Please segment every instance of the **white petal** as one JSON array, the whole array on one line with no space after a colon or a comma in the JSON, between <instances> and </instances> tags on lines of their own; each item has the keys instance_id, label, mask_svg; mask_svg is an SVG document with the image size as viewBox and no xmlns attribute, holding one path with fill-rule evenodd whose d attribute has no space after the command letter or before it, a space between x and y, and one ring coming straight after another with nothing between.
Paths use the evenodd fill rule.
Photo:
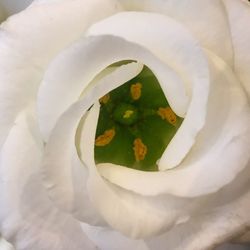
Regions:
<instances>
[{"instance_id":1,"label":"white petal","mask_svg":"<svg viewBox=\"0 0 250 250\"><path fill-rule=\"evenodd\" d=\"M105 228L89 226L89 225L82 223L81 225L83 230L90 239L102 250L126 250L130 249L137 250L149 250L143 240L134 240L125 236L120 233L116 231Z\"/></svg>"},{"instance_id":2,"label":"white petal","mask_svg":"<svg viewBox=\"0 0 250 250\"><path fill-rule=\"evenodd\" d=\"M53 205L47 195L41 181L41 177L39 174L39 167L42 154L42 144L35 118L29 110L24 110L17 118L13 127L8 136L1 152L1 162L0 201L1 205L0 210L1 232L4 238L11 242L17 250L26 250L35 249L40 250L47 249L56 250L60 249L64 250L72 249L76 250L85 249L95 249L94 245L92 244L82 231L79 224L71 217L57 210Z\"/></svg>"},{"instance_id":3,"label":"white petal","mask_svg":"<svg viewBox=\"0 0 250 250\"><path fill-rule=\"evenodd\" d=\"M75 136L78 123L89 107L102 96L111 90L136 76L142 69L142 65L137 63L130 63L132 64L122 66L102 80L101 84L97 85L88 92L82 101L73 105L60 121L60 127L54 130L46 147L46 152L44 162L44 169L46 177L45 181L47 186L50 190L54 199L58 202L61 207L66 210L71 210L74 205L74 202L79 203L79 201L75 200L74 193L75 191L72 182L72 177L80 176L79 181L84 184L83 188L85 188L86 183L84 183L84 179L86 179L88 175L85 168L81 166L77 159L75 144ZM68 137L64 138L66 135L61 138L57 136L63 131L67 131L67 128L70 128L70 132L68 131L66 136L71 136L70 141L66 140ZM78 209L84 214L89 211L93 211L90 209ZM61 148L68 152L64 154L59 150ZM75 169L71 170L72 162ZM73 174L75 170L77 174ZM80 199L84 199L85 195ZM83 185L80 185L79 189ZM88 204L84 204L89 206Z\"/></svg>"},{"instance_id":4,"label":"white petal","mask_svg":"<svg viewBox=\"0 0 250 250\"><path fill-rule=\"evenodd\" d=\"M161 82L163 82L167 96L171 97L174 106L181 106L186 105L186 98L183 85L178 75L160 60L155 57L147 50L133 43L127 42L123 39L112 36L98 36L85 38L74 44L57 57L48 70L46 74L39 93L39 117L40 127L46 141L59 116L74 102L79 98L83 90L88 86L95 76L109 65L115 62L125 60L134 60L139 61L150 67ZM172 98L175 96L180 96L180 98Z\"/></svg>"},{"instance_id":5,"label":"white petal","mask_svg":"<svg viewBox=\"0 0 250 250\"><path fill-rule=\"evenodd\" d=\"M187 101L180 104L175 103L177 98L172 96L168 96L169 101L174 111L180 116L184 117L187 111L188 104L189 104L192 92L192 86L195 82L202 81L208 74L206 61L204 58L203 53L197 41L193 39L187 30L177 22L172 19L162 15L149 13L131 12L123 12L105 19L91 26L86 33L89 35L112 35L121 37L127 40L138 44L148 49L165 63L177 72L181 76L185 89L185 90L180 99L184 98ZM165 84L161 83L164 92L168 93ZM134 27L129 29L126 27Z\"/></svg>"},{"instance_id":6,"label":"white petal","mask_svg":"<svg viewBox=\"0 0 250 250\"><path fill-rule=\"evenodd\" d=\"M211 249L211 247L232 239L236 236L241 234L247 230L247 226L249 223L248 208L249 210L249 177L250 170L249 165L243 171L239 173L233 181L217 192L206 196L196 198L191 201L197 209L192 211L190 220L174 227L169 231L161 235L146 240L150 249L154 250L155 249L163 250L166 243L170 249L180 250L185 249ZM187 209L186 205L183 209Z\"/></svg>"},{"instance_id":7,"label":"white petal","mask_svg":"<svg viewBox=\"0 0 250 250\"><path fill-rule=\"evenodd\" d=\"M84 142L88 144L83 149L83 161L90 170L90 174L87 185L90 197L100 213L112 227L112 228L120 231L126 235L133 238L141 238L148 237L170 228L176 223L187 218L183 214L188 212L188 209L181 214L180 209L187 201L172 197L164 197L164 202L159 198L153 199L137 195L118 188L107 183L101 178L96 168L94 160L94 141L99 112L99 105L97 104L93 106L88 115L85 122L82 133ZM167 201L170 204L166 205Z\"/></svg>"},{"instance_id":8,"label":"white petal","mask_svg":"<svg viewBox=\"0 0 250 250\"><path fill-rule=\"evenodd\" d=\"M183 159L193 145L196 136L204 124L206 113L206 105L209 88L209 79L207 63L202 51L198 43L189 33L184 27L172 19L162 15L149 13L131 12L123 12L109 18L105 19L94 25L87 31L89 35L110 34L122 37L128 40L139 44L148 49L165 63L175 70L181 77L185 87L185 92L178 95L175 93L169 94L169 84L159 81L168 101L173 110L180 116L185 116L185 120L173 139L171 141L159 161L159 169L164 170L172 168L178 165ZM181 106L177 104L181 101ZM134 27L129 29L126 27Z\"/></svg>"},{"instance_id":9,"label":"white petal","mask_svg":"<svg viewBox=\"0 0 250 250\"><path fill-rule=\"evenodd\" d=\"M111 47L108 39L105 41L101 39L87 38L78 42L59 55L53 62L46 73L39 92L38 101L38 106L40 127L46 141L47 141L50 133L61 114L80 97L93 80L96 80L96 76L101 72L101 76L103 76L102 71L111 64L117 61L128 59L131 53L127 55L125 51L119 52L120 48L117 46Z\"/></svg>"},{"instance_id":10,"label":"white petal","mask_svg":"<svg viewBox=\"0 0 250 250\"><path fill-rule=\"evenodd\" d=\"M107 184L99 175L96 168L93 164L94 140L96 126L98 114L98 110L92 107L91 111L84 123L82 134L83 149L82 156L84 163L88 162L91 171L88 181L88 186L89 196L96 208L107 222L113 227L132 237L142 237L154 234L167 228L185 218L187 211L179 212L186 201L181 200L173 197L168 197L167 202L159 198L155 199L148 198L137 195ZM132 75L131 67L136 63L132 63L121 67L105 77L98 83L87 91L82 99L70 107L60 118L52 133L47 145L44 169L46 177L46 182L53 199L63 209L72 210L76 217L75 211L82 212L84 217L84 213L77 201L86 199L74 192L74 185L79 185L79 182L85 182L80 177L85 166L78 167L78 179L71 175L72 167L71 159L75 149L75 135L77 126L84 113L92 103L111 90L132 78L140 72ZM115 46L115 42L111 45ZM151 216L148 216L149 212Z\"/></svg>"},{"instance_id":11,"label":"white petal","mask_svg":"<svg viewBox=\"0 0 250 250\"><path fill-rule=\"evenodd\" d=\"M94 22L114 13L119 9L116 0L97 0L81 1L83 0L69 1L59 1L48 4L44 3L36 4L32 5L24 11L18 14L13 16L1 25L0 36L0 98L1 102L0 109L1 118L0 123L0 144L1 146L19 111L23 109L32 99L36 98L37 88L39 86L42 76L47 65L56 54L81 36L89 25Z\"/></svg>"},{"instance_id":12,"label":"white petal","mask_svg":"<svg viewBox=\"0 0 250 250\"><path fill-rule=\"evenodd\" d=\"M230 182L244 168L249 157L249 140L250 136L249 125L249 106L238 81L224 62L210 53L210 56L212 61L210 66L211 74L211 91L208 102L208 115L206 121L206 125L198 136L196 143L184 161L176 168L172 170L158 173L143 172L121 167L115 166L111 164L103 164L99 165L99 172L106 178L113 183L129 190L145 195L155 195L161 193L169 193L177 195L190 197L214 192Z\"/></svg>"},{"instance_id":13,"label":"white petal","mask_svg":"<svg viewBox=\"0 0 250 250\"><path fill-rule=\"evenodd\" d=\"M205 197L203 199L208 200L212 198L212 204L204 203L200 200L200 204L204 204L196 212L194 217L188 222L181 225L178 225L162 235L146 239L147 246L151 250L165 250L167 245L169 249L180 250L187 249L191 250L202 249L210 249L214 246L230 240L236 236L247 230L247 223L249 223L248 208L249 210L249 194L248 190L249 182L249 168L242 172L231 185L211 196ZM101 242L107 238L112 233L108 230L91 228L88 233L88 227L85 231L94 242ZM202 213L202 209L209 206L208 212ZM218 204L220 207L218 210Z\"/></svg>"},{"instance_id":14,"label":"white petal","mask_svg":"<svg viewBox=\"0 0 250 250\"><path fill-rule=\"evenodd\" d=\"M246 25L250 22L250 5L247 1L243 1L223 0L227 13L233 43L234 55L234 63L235 69L250 98L250 73L249 69L250 61L250 33Z\"/></svg>"},{"instance_id":15,"label":"white petal","mask_svg":"<svg viewBox=\"0 0 250 250\"><path fill-rule=\"evenodd\" d=\"M232 66L233 64L233 51L231 41L230 33L227 21L224 7L220 0L202 0L204 1L196 0L184 0L180 1L170 0L120 0L126 9L131 11L145 11L161 13L174 18L187 27L199 40L203 46L211 50L220 56Z\"/></svg>"},{"instance_id":16,"label":"white petal","mask_svg":"<svg viewBox=\"0 0 250 250\"><path fill-rule=\"evenodd\" d=\"M13 246L3 238L0 236L0 249L3 250L14 250Z\"/></svg>"},{"instance_id":17,"label":"white petal","mask_svg":"<svg viewBox=\"0 0 250 250\"><path fill-rule=\"evenodd\" d=\"M157 237L146 240L149 248L152 249L165 250L164 246L168 245L169 249L181 250L184 249L192 250L201 249L214 249L215 246L231 240L247 231L250 222L249 219L250 193L248 189L249 185L249 168L247 172L245 170L244 173L247 177L244 184L245 188L236 188L240 184L236 182L226 191L222 190L215 195L217 202L221 199L221 204L220 208L212 207L215 208L207 213L201 213L197 212L193 218L188 222L174 228L170 231ZM228 196L229 202L225 201L225 196ZM232 196L232 190L236 194ZM241 182L241 179L236 180Z\"/></svg>"}]
</instances>

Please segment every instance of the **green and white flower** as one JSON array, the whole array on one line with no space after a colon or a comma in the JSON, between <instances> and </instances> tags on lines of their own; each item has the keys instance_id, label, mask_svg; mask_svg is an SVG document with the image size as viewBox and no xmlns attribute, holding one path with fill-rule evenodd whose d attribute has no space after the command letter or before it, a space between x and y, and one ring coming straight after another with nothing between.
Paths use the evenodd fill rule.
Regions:
<instances>
[{"instance_id":1,"label":"green and white flower","mask_svg":"<svg viewBox=\"0 0 250 250\"><path fill-rule=\"evenodd\" d=\"M138 249L143 250L188 249L209 249L223 242L245 234L249 226L250 186L249 152L250 144L250 70L250 32L246 29L250 19L250 6L246 1L224 0L205 1L137 0L36 0L23 12L10 16L0 27L0 142L1 146L0 169L0 233L19 250L42 249L61 250L96 249Z\"/></svg>"}]
</instances>

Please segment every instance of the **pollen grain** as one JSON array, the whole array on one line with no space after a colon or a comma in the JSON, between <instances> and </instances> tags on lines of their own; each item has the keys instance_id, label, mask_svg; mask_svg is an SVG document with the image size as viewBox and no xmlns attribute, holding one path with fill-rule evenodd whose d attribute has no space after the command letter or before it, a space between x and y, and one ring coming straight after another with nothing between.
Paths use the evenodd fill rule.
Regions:
<instances>
[{"instance_id":1,"label":"pollen grain","mask_svg":"<svg viewBox=\"0 0 250 250\"><path fill-rule=\"evenodd\" d=\"M170 107L162 108L160 107L157 112L158 115L164 120L166 120L171 124L175 126L177 121L177 119L176 115Z\"/></svg>"},{"instance_id":2,"label":"pollen grain","mask_svg":"<svg viewBox=\"0 0 250 250\"><path fill-rule=\"evenodd\" d=\"M137 100L140 99L142 90L142 84L140 83L134 83L136 84L132 84L130 88L130 92L133 100Z\"/></svg>"},{"instance_id":3,"label":"pollen grain","mask_svg":"<svg viewBox=\"0 0 250 250\"><path fill-rule=\"evenodd\" d=\"M110 129L108 130L107 130L101 135L96 138L95 143L96 146L105 146L109 144L111 142L115 135L115 129Z\"/></svg>"},{"instance_id":4,"label":"pollen grain","mask_svg":"<svg viewBox=\"0 0 250 250\"><path fill-rule=\"evenodd\" d=\"M137 162L144 160L145 157L147 153L147 146L144 144L140 138L136 138L134 141L134 147L133 147L135 158Z\"/></svg>"},{"instance_id":5,"label":"pollen grain","mask_svg":"<svg viewBox=\"0 0 250 250\"><path fill-rule=\"evenodd\" d=\"M105 95L99 99L99 102L102 104L106 104L110 99L110 95L108 94Z\"/></svg>"}]
</instances>

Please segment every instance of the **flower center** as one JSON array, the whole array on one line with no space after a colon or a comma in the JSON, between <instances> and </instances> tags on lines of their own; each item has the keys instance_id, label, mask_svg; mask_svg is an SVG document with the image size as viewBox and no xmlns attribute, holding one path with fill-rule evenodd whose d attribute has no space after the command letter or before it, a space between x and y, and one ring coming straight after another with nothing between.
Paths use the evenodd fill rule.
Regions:
<instances>
[{"instance_id":1,"label":"flower center","mask_svg":"<svg viewBox=\"0 0 250 250\"><path fill-rule=\"evenodd\" d=\"M102 97L99 101L101 105L96 133L95 148L95 159L96 163L111 163L145 171L158 171L157 162L181 124L183 119L177 116L170 107L160 86L157 79L149 68L145 67L138 76Z\"/></svg>"},{"instance_id":2,"label":"flower center","mask_svg":"<svg viewBox=\"0 0 250 250\"><path fill-rule=\"evenodd\" d=\"M130 104L124 103L120 103L114 110L113 117L115 121L121 124L126 125L131 125L136 123L138 119L138 112L135 106L134 106Z\"/></svg>"}]
</instances>

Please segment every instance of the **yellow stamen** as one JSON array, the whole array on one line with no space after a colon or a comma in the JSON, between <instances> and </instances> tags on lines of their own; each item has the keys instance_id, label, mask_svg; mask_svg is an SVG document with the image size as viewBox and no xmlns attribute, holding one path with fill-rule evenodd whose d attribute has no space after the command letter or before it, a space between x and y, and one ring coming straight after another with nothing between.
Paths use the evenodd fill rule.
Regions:
<instances>
[{"instance_id":1,"label":"yellow stamen","mask_svg":"<svg viewBox=\"0 0 250 250\"><path fill-rule=\"evenodd\" d=\"M111 95L107 94L105 95L99 99L99 101L101 104L105 104L109 101L110 97L110 96Z\"/></svg>"},{"instance_id":2,"label":"yellow stamen","mask_svg":"<svg viewBox=\"0 0 250 250\"><path fill-rule=\"evenodd\" d=\"M141 93L142 85L141 83L137 83L132 85L131 84L130 91L131 95L133 99L133 100L137 100L141 97Z\"/></svg>"},{"instance_id":3,"label":"yellow stamen","mask_svg":"<svg viewBox=\"0 0 250 250\"><path fill-rule=\"evenodd\" d=\"M105 146L109 144L111 142L115 135L115 129L109 129L111 130L107 130L104 132L105 133L101 135L96 138L95 143L96 146Z\"/></svg>"},{"instance_id":4,"label":"yellow stamen","mask_svg":"<svg viewBox=\"0 0 250 250\"><path fill-rule=\"evenodd\" d=\"M135 157L137 162L141 161L142 159L143 161L147 153L147 146L144 144L143 143L141 139L139 138L138 138L134 140L134 146L133 148Z\"/></svg>"},{"instance_id":5,"label":"yellow stamen","mask_svg":"<svg viewBox=\"0 0 250 250\"><path fill-rule=\"evenodd\" d=\"M157 112L158 116L159 114L163 120L166 120L171 124L175 126L177 121L177 118L175 114L170 107L165 107L167 108L159 108Z\"/></svg>"},{"instance_id":6,"label":"yellow stamen","mask_svg":"<svg viewBox=\"0 0 250 250\"><path fill-rule=\"evenodd\" d=\"M125 119L130 117L134 112L133 110L127 110L123 116L124 119L125 117Z\"/></svg>"}]
</instances>

